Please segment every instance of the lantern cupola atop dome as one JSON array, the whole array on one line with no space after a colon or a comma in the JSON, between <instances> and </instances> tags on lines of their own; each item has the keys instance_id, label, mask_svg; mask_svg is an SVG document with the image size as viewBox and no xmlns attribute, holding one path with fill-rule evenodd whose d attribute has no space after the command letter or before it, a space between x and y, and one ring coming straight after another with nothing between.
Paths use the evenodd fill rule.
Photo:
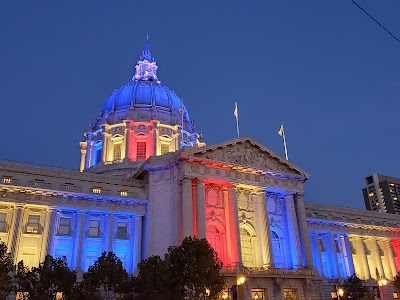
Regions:
<instances>
[{"instance_id":1,"label":"lantern cupola atop dome","mask_svg":"<svg viewBox=\"0 0 400 300\"><path fill-rule=\"evenodd\" d=\"M135 65L136 72L133 78L132 77L133 80L148 81L158 81L157 74L156 75L158 67L155 58L151 56L149 41L147 36L147 38L145 44L144 50L136 66Z\"/></svg>"},{"instance_id":2,"label":"lantern cupola atop dome","mask_svg":"<svg viewBox=\"0 0 400 300\"><path fill-rule=\"evenodd\" d=\"M157 75L158 66L150 51L150 47L148 37L145 42L144 49L135 67L135 73L130 82L115 90L106 100L101 110L99 117L85 134L85 141L80 143L81 147L81 161L80 170L101 173L127 174L138 168L150 156L162 155L168 152L174 152L184 146L201 147L206 145L199 141L199 135L195 132L193 124L190 120L188 112L182 100L171 90L159 81Z\"/></svg>"}]
</instances>

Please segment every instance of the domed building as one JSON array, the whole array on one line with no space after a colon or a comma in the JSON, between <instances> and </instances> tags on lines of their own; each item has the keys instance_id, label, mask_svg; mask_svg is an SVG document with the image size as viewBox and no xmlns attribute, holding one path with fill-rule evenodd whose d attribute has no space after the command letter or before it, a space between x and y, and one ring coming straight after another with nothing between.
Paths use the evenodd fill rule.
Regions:
<instances>
[{"instance_id":1,"label":"domed building","mask_svg":"<svg viewBox=\"0 0 400 300\"><path fill-rule=\"evenodd\" d=\"M0 240L5 242L15 262L22 260L30 267L39 265L48 253L55 257L66 257L69 266L81 277L104 251L114 251L129 274L134 274L140 261L152 255L163 256L169 246L180 244L185 237L194 236L205 238L216 251L224 266L222 271L227 280L227 287L220 299L258 299L324 300L336 298L344 279L354 274L361 278L370 289L392 279L400 270L400 216L305 202L304 185L311 176L291 162L249 137L243 137L208 146L199 140L183 101L172 91L160 82L157 74L158 66L146 41L142 55L138 60L132 80L109 95L101 109L99 117L85 134L85 141L81 142L81 163L78 171L0 162ZM381 289L383 299L393 299L394 286L389 284Z\"/></svg>"},{"instance_id":2,"label":"domed building","mask_svg":"<svg viewBox=\"0 0 400 300\"><path fill-rule=\"evenodd\" d=\"M97 173L120 174L133 174L142 163L151 156L156 156L175 151L185 146L202 147L206 145L199 140L199 136L194 130L193 124L190 120L188 112L182 100L171 90L160 82L157 75L158 66L150 51L149 41L146 40L144 50L135 67L135 73L131 81L120 88L113 91L103 105L99 117L85 134L85 141L80 143L81 151L81 160L80 171L88 171Z\"/></svg>"}]
</instances>

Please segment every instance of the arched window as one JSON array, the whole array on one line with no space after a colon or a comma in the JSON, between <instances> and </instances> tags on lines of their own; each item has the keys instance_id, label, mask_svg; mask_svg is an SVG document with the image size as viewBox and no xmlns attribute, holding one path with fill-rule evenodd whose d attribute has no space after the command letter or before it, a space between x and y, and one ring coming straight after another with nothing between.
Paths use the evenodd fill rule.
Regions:
<instances>
[{"instance_id":1,"label":"arched window","mask_svg":"<svg viewBox=\"0 0 400 300\"><path fill-rule=\"evenodd\" d=\"M283 268L284 267L283 260L283 256L280 238L279 238L278 234L274 231L272 231L271 234L272 249L273 259L275 266L275 267L279 268Z\"/></svg>"},{"instance_id":2,"label":"arched window","mask_svg":"<svg viewBox=\"0 0 400 300\"><path fill-rule=\"evenodd\" d=\"M97 165L98 163L102 161L102 142L100 141L96 141L93 146L92 154L92 158L93 166Z\"/></svg>"},{"instance_id":3,"label":"arched window","mask_svg":"<svg viewBox=\"0 0 400 300\"><path fill-rule=\"evenodd\" d=\"M252 239L251 235L248 230L244 228L240 228L240 236L242 255L242 261L244 266L253 266L253 250Z\"/></svg>"},{"instance_id":4,"label":"arched window","mask_svg":"<svg viewBox=\"0 0 400 300\"><path fill-rule=\"evenodd\" d=\"M218 254L221 259L223 257L222 248L222 238L220 233L216 226L212 225L207 225L207 239L209 243Z\"/></svg>"}]
</instances>

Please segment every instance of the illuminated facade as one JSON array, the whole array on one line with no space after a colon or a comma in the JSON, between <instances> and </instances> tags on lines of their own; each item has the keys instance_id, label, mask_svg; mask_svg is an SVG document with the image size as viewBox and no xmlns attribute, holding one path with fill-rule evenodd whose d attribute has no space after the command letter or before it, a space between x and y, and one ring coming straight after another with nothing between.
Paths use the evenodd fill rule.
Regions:
<instances>
[{"instance_id":1,"label":"illuminated facade","mask_svg":"<svg viewBox=\"0 0 400 300\"><path fill-rule=\"evenodd\" d=\"M235 284L238 276L245 276L244 289L245 299L314 300L331 299L332 286L354 273L366 280L369 286L376 286L376 279L384 277L390 280L400 269L400 216L304 202L303 184L310 178L307 173L251 138L246 137L209 146L201 142L190 121L188 112L180 99L158 80L156 63L146 42L145 49L136 67L132 81L113 93L104 104L99 118L85 135L85 140L81 144L81 159L80 172L6 163L0 163L0 239L6 242L16 261L23 259L31 266L38 264L48 252L55 257L66 256L71 267L81 273L104 251L113 251L119 256L130 273L136 272L136 263L150 255L163 255L169 246L179 244L184 237L195 235L208 240L222 259L229 286ZM386 299L391 299L391 286L386 286ZM228 289L223 296L230 297L232 292Z\"/></svg>"}]
</instances>

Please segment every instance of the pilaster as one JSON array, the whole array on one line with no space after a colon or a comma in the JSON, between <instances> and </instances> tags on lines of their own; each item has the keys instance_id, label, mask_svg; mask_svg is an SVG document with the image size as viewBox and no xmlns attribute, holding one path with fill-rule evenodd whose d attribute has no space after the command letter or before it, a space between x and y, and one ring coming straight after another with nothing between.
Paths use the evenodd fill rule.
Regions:
<instances>
[{"instance_id":1,"label":"pilaster","mask_svg":"<svg viewBox=\"0 0 400 300\"><path fill-rule=\"evenodd\" d=\"M188 237L193 235L193 209L192 186L192 179L188 178L184 178L182 181L182 224L183 238Z\"/></svg>"},{"instance_id":2,"label":"pilaster","mask_svg":"<svg viewBox=\"0 0 400 300\"><path fill-rule=\"evenodd\" d=\"M133 255L134 259L133 264L133 272L136 272L137 268L137 264L142 260L142 222L142 216L136 216L134 220L134 240Z\"/></svg>"},{"instance_id":3,"label":"pilaster","mask_svg":"<svg viewBox=\"0 0 400 300\"><path fill-rule=\"evenodd\" d=\"M107 238L108 236L107 245L107 251L109 252L113 251L114 232L115 219L115 215L112 213L111 212L108 216L108 231Z\"/></svg>"},{"instance_id":4,"label":"pilaster","mask_svg":"<svg viewBox=\"0 0 400 300\"><path fill-rule=\"evenodd\" d=\"M196 208L197 215L196 219L197 223L197 235L199 239L207 238L206 237L206 216L205 195L205 187L204 182L198 179L197 178L196 185L196 200L197 210Z\"/></svg>"},{"instance_id":5,"label":"pilaster","mask_svg":"<svg viewBox=\"0 0 400 300\"><path fill-rule=\"evenodd\" d=\"M302 262L301 249L300 238L296 213L293 196L292 194L286 194L285 197L286 208L288 228L290 247L291 245L292 264L295 269L302 267Z\"/></svg>"},{"instance_id":6,"label":"pilaster","mask_svg":"<svg viewBox=\"0 0 400 300\"><path fill-rule=\"evenodd\" d=\"M55 208L50 208L46 213L46 219L45 217L43 236L41 247L40 258L40 262L44 261L46 255L50 253L52 249L51 248L52 238L55 234L56 216L57 212Z\"/></svg>"},{"instance_id":7,"label":"pilaster","mask_svg":"<svg viewBox=\"0 0 400 300\"><path fill-rule=\"evenodd\" d=\"M17 263L17 251L19 246L20 236L22 224L21 224L23 213L23 205L17 205L14 209L14 211L12 225L10 228L10 232L8 246L8 250L13 256L15 263Z\"/></svg>"}]
</instances>

